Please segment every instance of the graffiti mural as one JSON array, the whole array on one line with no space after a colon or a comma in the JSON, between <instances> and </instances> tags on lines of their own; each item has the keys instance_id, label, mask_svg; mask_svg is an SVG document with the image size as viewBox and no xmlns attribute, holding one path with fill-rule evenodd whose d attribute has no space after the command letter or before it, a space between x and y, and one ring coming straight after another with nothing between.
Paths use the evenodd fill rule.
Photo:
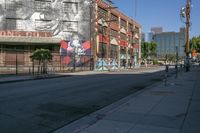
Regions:
<instances>
[{"instance_id":1,"label":"graffiti mural","mask_svg":"<svg viewBox=\"0 0 200 133\"><path fill-rule=\"evenodd\" d=\"M77 55L76 61L79 65L83 61L87 61L91 55L90 42L89 44L90 32L90 10L89 8L90 0L0 0L0 31L12 30L17 31L47 32L51 33L53 38L60 38L61 41L60 46L60 53L63 59L63 63L70 65L71 61L76 62L71 58Z\"/></svg>"},{"instance_id":2,"label":"graffiti mural","mask_svg":"<svg viewBox=\"0 0 200 133\"><path fill-rule=\"evenodd\" d=\"M73 64L75 63L77 67L78 66L83 65L83 63L87 63L90 59L91 55L91 49L90 42L80 37L80 35L74 34L73 34L69 40L63 40L60 42L61 46L60 48L60 52L62 59L63 63L69 66L75 65Z\"/></svg>"},{"instance_id":3,"label":"graffiti mural","mask_svg":"<svg viewBox=\"0 0 200 133\"><path fill-rule=\"evenodd\" d=\"M13 30L17 30L40 31L47 31L51 32L54 37L59 37L63 39L68 38L74 33L76 33L80 34L86 38L88 39L89 37L89 4L86 2L90 0L33 0L0 0L0 30L6 30L8 29Z\"/></svg>"}]
</instances>

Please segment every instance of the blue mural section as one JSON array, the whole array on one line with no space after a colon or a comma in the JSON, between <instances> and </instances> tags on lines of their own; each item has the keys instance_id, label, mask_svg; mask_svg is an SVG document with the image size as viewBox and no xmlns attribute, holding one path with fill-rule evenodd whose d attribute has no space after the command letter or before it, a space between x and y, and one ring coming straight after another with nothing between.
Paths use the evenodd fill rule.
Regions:
<instances>
[{"instance_id":1,"label":"blue mural section","mask_svg":"<svg viewBox=\"0 0 200 133\"><path fill-rule=\"evenodd\" d=\"M96 64L96 70L99 71L103 71L114 70L112 71L117 70L118 70L118 64L116 59L112 59L109 61L105 60L107 59L98 58Z\"/></svg>"}]
</instances>

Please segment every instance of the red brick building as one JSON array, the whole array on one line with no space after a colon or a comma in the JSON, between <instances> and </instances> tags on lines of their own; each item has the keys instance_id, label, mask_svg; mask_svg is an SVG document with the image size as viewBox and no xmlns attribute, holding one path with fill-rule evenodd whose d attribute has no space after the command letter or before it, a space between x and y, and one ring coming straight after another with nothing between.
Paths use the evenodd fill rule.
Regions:
<instances>
[{"instance_id":1,"label":"red brick building","mask_svg":"<svg viewBox=\"0 0 200 133\"><path fill-rule=\"evenodd\" d=\"M97 14L96 15L96 27L95 31L97 32L96 41L96 56L93 58L97 60L96 68L100 70L121 68L124 64L125 63L127 67L128 66L135 64L135 65L139 64L140 53L141 33L141 26L140 24L129 17L125 15L117 9L112 7L112 6L107 3L103 1L98 1L96 7Z\"/></svg>"}]
</instances>

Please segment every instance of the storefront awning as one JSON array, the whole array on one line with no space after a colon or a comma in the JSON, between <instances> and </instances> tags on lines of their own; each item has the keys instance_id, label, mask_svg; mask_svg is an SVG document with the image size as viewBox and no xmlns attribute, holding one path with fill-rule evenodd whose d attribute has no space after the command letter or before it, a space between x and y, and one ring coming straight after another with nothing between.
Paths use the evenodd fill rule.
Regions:
<instances>
[{"instance_id":1,"label":"storefront awning","mask_svg":"<svg viewBox=\"0 0 200 133\"><path fill-rule=\"evenodd\" d=\"M32 44L53 44L58 43L59 45L60 41L60 38L44 37L10 37L0 36L0 43L28 43L29 45Z\"/></svg>"}]
</instances>

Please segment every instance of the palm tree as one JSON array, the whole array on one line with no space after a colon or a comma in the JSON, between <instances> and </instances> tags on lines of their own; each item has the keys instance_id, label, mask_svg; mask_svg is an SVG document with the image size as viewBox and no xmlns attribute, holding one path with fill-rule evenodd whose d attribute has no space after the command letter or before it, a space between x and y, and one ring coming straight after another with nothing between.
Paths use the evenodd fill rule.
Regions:
<instances>
[{"instance_id":1,"label":"palm tree","mask_svg":"<svg viewBox=\"0 0 200 133\"><path fill-rule=\"evenodd\" d=\"M47 73L47 62L51 61L52 59L52 55L50 51L51 50L45 49L39 49L35 50L31 56L30 56L33 61L35 60L39 61L38 66L38 73L40 72L44 74L45 73Z\"/></svg>"}]
</instances>

